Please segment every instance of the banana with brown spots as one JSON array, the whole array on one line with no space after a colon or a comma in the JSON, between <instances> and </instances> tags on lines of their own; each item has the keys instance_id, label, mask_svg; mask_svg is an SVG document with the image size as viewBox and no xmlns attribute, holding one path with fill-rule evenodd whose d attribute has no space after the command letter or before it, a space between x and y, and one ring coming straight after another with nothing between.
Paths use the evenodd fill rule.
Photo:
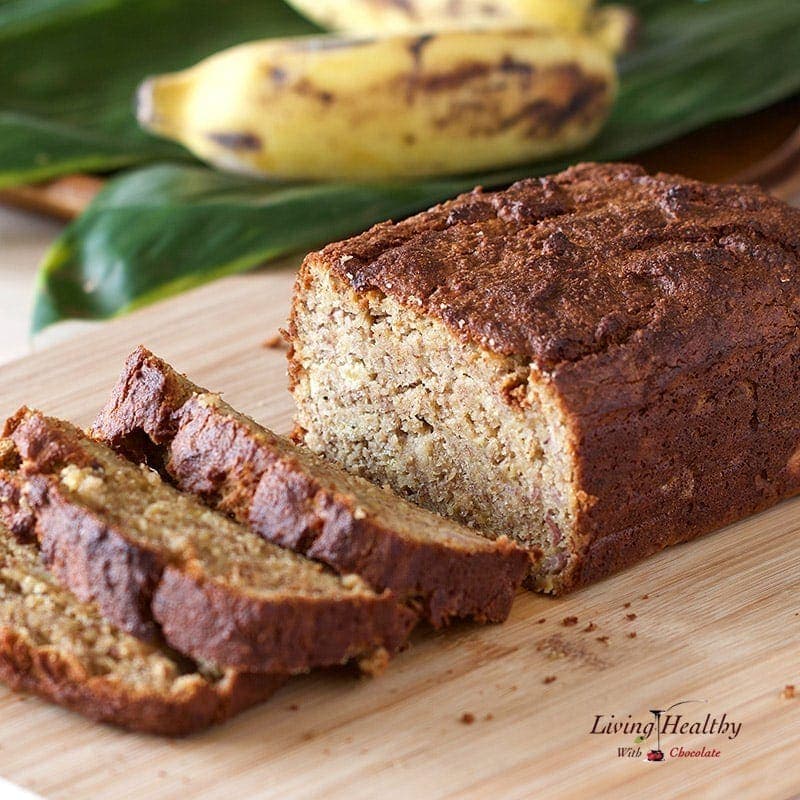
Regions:
<instances>
[{"instance_id":1,"label":"banana with brown spots","mask_svg":"<svg viewBox=\"0 0 800 800\"><path fill-rule=\"evenodd\" d=\"M467 172L522 163L577 149L596 135L613 104L617 82L612 54L596 37L541 29L450 31L434 34L355 38L325 36L255 42L223 51L184 71L150 78L138 92L138 119L149 130L184 143L194 154L218 167L263 176L290 179L381 179Z\"/></svg>"}]
</instances>

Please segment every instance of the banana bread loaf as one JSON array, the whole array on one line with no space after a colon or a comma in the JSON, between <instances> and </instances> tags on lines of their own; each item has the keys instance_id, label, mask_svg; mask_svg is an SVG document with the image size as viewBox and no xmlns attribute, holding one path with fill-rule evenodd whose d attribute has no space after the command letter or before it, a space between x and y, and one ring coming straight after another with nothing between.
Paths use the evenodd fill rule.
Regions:
<instances>
[{"instance_id":1,"label":"banana bread loaf","mask_svg":"<svg viewBox=\"0 0 800 800\"><path fill-rule=\"evenodd\" d=\"M477 190L398 224L388 223L307 256L297 281L289 331L291 387L297 404L297 434L310 449L429 508L483 530L511 536L533 553L532 583L541 590L559 592L593 581L671 544L687 540L770 505L800 489L800 212L752 187L709 185L671 175L648 175L638 166L589 164L546 178L526 180L496 194Z\"/></svg>"},{"instance_id":2,"label":"banana bread loaf","mask_svg":"<svg viewBox=\"0 0 800 800\"><path fill-rule=\"evenodd\" d=\"M181 490L192 492L270 540L324 562L342 573L358 573L378 591L388 589L421 609L428 620L438 626L457 616L495 622L505 619L530 562L526 551L502 537L493 542L401 499L389 491L346 473L240 414L215 395L200 388L141 346L129 356L124 370L108 402L94 423L93 435L129 457L163 469Z\"/></svg>"},{"instance_id":3,"label":"banana bread loaf","mask_svg":"<svg viewBox=\"0 0 800 800\"><path fill-rule=\"evenodd\" d=\"M41 564L36 546L17 542L11 532L0 523L0 680L13 689L29 691L89 717L139 731L167 735L185 735L225 719L251 705L267 699L285 680L285 676L222 670L200 666L160 646L144 643L114 627L104 619L95 603L83 603L61 587Z\"/></svg>"},{"instance_id":4,"label":"banana bread loaf","mask_svg":"<svg viewBox=\"0 0 800 800\"><path fill-rule=\"evenodd\" d=\"M367 668L379 664L405 642L416 616L389 593L377 595L355 575L339 577L316 563L275 545L166 484L152 470L132 464L68 424L24 408L6 423L5 434L16 448L19 467L0 471L0 512L21 534L26 530L37 538L45 563L60 582L84 601L95 601L107 619L136 636L152 640L159 632L172 647L195 658L247 671L293 673L361 658Z\"/></svg>"}]
</instances>

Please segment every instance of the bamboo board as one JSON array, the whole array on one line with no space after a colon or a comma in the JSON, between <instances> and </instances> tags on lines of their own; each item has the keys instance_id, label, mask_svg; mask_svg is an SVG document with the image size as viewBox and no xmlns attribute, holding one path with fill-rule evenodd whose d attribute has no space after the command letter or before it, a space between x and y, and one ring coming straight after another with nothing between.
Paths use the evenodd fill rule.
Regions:
<instances>
[{"instance_id":1,"label":"bamboo board","mask_svg":"<svg viewBox=\"0 0 800 800\"><path fill-rule=\"evenodd\" d=\"M294 679L270 702L215 730L177 742L123 733L0 687L0 775L52 798L349 798L556 798L619 797L789 798L800 792L800 602L800 500L795 500L693 543L673 548L616 577L558 601L522 592L506 625L482 628L463 624L443 633L420 632L382 678L367 681L337 672ZM142 342L211 389L224 389L227 400L281 432L289 430L292 406L286 387L284 352L261 346L284 322L292 278L291 269L225 280L133 315L34 356L0 368L0 413L6 415L23 402L87 425L103 401L128 351ZM672 733L662 737L663 763L618 756L618 747L634 746L634 735L591 734L597 715L648 722L651 710L685 699L708 700L673 710L689 721L715 717L742 724L737 737ZM719 758L669 758L672 747L719 749ZM781 697L785 684L798 684L798 700Z\"/></svg>"}]
</instances>

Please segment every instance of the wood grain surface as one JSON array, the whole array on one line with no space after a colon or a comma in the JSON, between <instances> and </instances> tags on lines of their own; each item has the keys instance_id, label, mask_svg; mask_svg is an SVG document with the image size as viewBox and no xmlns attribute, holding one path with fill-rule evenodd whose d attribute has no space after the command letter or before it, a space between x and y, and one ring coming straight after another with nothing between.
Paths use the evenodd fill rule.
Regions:
<instances>
[{"instance_id":1,"label":"wood grain surface","mask_svg":"<svg viewBox=\"0 0 800 800\"><path fill-rule=\"evenodd\" d=\"M0 775L51 798L371 798L697 798L790 798L800 792L800 657L800 501L796 499L698 541L671 549L624 573L559 601L521 592L507 624L491 627L461 625L438 634L422 630L381 679L369 680L338 672L295 678L268 703L213 731L175 742L120 732L0 687ZM128 351L142 342L210 388L223 390L228 401L283 433L290 428L292 405L286 389L284 351L262 347L284 321L292 278L290 268L229 279L143 311L36 355L0 368L0 413L6 415L23 402L87 425L101 405ZM691 733L662 736L665 763L649 763L642 757L618 757L618 747L634 746L634 734L591 734L597 714L616 721L650 721L649 710L687 699L707 700L675 709L687 723L713 716L742 724L737 738ZM719 749L719 758L670 758L673 747ZM786 684L798 684L798 699L782 697Z\"/></svg>"}]
</instances>

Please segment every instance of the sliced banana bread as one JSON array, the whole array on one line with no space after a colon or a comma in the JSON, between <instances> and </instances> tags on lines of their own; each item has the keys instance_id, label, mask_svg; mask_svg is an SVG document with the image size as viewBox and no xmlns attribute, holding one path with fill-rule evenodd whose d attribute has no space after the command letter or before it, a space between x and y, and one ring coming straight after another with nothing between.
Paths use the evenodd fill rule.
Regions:
<instances>
[{"instance_id":1,"label":"sliced banana bread","mask_svg":"<svg viewBox=\"0 0 800 800\"><path fill-rule=\"evenodd\" d=\"M16 448L20 466L0 472L0 512L22 533L26 526L37 538L45 562L57 579L84 601L94 600L112 622L139 637L152 638L160 631L170 645L192 657L251 671L292 673L360 658L367 669L404 644L416 617L388 592L378 595L354 575L338 576L314 562L269 542L165 483L149 468L132 464L69 424L24 408L6 423L5 434Z\"/></svg>"},{"instance_id":2,"label":"sliced banana bread","mask_svg":"<svg viewBox=\"0 0 800 800\"><path fill-rule=\"evenodd\" d=\"M167 735L185 735L224 720L247 707L267 699L285 681L285 676L203 668L163 647L144 643L113 626L102 616L96 604L83 602L61 587L41 563L36 545L20 543L0 522L0 680L13 689L30 691L89 717L139 731Z\"/></svg>"},{"instance_id":3,"label":"sliced banana bread","mask_svg":"<svg viewBox=\"0 0 800 800\"><path fill-rule=\"evenodd\" d=\"M397 224L387 223L307 256L298 278L290 323L290 373L299 435L310 449L433 510L483 530L505 533L529 548L534 557L533 582L538 589L560 593L602 577L668 545L697 536L800 492L800 212L752 187L711 185L622 164L587 164L550 177L523 180L503 192L474 191Z\"/></svg>"},{"instance_id":4,"label":"sliced banana bread","mask_svg":"<svg viewBox=\"0 0 800 800\"><path fill-rule=\"evenodd\" d=\"M200 388L141 346L129 358L109 401L94 423L93 435L130 457L163 469L181 489L198 495L212 506L249 525L263 537L317 559L344 573L356 572L378 590L391 589L397 596L414 603L435 626L458 616L496 622L505 619L530 562L527 553L504 537L493 542L437 515L424 510L363 479L351 475L239 414L217 396Z\"/></svg>"}]
</instances>

